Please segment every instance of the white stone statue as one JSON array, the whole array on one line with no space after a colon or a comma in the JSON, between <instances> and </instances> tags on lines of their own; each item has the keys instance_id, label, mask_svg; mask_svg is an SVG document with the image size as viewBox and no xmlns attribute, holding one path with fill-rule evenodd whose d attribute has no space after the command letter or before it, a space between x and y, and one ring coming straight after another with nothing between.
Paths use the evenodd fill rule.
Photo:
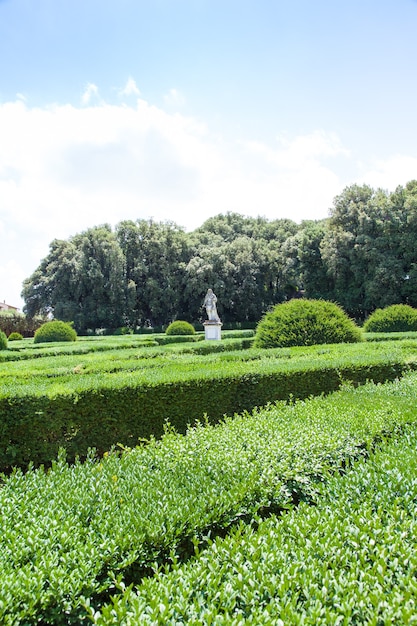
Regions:
<instances>
[{"instance_id":1,"label":"white stone statue","mask_svg":"<svg viewBox=\"0 0 417 626\"><path fill-rule=\"evenodd\" d=\"M217 298L211 288L209 288L205 297L204 301L204 305L206 309L209 322L213 322L220 323L220 319L218 315L216 306Z\"/></svg>"}]
</instances>

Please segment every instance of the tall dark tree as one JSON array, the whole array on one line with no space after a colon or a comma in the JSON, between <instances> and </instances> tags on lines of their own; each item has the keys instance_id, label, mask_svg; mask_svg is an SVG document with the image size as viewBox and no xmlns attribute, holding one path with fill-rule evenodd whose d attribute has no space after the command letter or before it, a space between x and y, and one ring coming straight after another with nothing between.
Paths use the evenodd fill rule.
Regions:
<instances>
[{"instance_id":1,"label":"tall dark tree","mask_svg":"<svg viewBox=\"0 0 417 626\"><path fill-rule=\"evenodd\" d=\"M78 332L102 327L109 328L117 328L125 323L126 291L124 257L110 226L105 225L90 229L65 241L54 240L51 245L49 254L41 263L38 269L24 282L22 296L25 301L24 311L30 316L46 314L65 321L73 321Z\"/></svg>"},{"instance_id":2,"label":"tall dark tree","mask_svg":"<svg viewBox=\"0 0 417 626\"><path fill-rule=\"evenodd\" d=\"M400 265L400 269L397 274L402 296L402 303L409 304L414 307L417 307L417 249L416 245L417 237L417 180L413 180L407 183L405 187L400 186L390 195L390 211L396 216L396 220L393 230L395 229L395 240L392 231L389 235L395 246L398 252L398 261Z\"/></svg>"},{"instance_id":3,"label":"tall dark tree","mask_svg":"<svg viewBox=\"0 0 417 626\"><path fill-rule=\"evenodd\" d=\"M337 301L352 317L363 319L376 308L402 302L417 306L417 181L411 181L404 187L400 186L392 193L362 185L351 185L336 197L329 219L303 222L299 225L289 220L244 217L236 213L220 214L208 220L199 228L189 234L172 222L156 222L152 220L121 221L113 232L109 225L94 227L67 240L53 240L48 255L23 285L24 310L29 316L46 315L73 322L79 332L100 327L115 328L124 325L135 327L149 322L155 326L164 325L178 318L194 322L205 318L203 302L207 289L212 288L217 295L220 317L226 322L257 321L273 305L298 295Z\"/></svg>"},{"instance_id":4,"label":"tall dark tree","mask_svg":"<svg viewBox=\"0 0 417 626\"><path fill-rule=\"evenodd\" d=\"M194 310L194 316L203 314L202 303L205 294L208 288L212 288L217 295L219 304L218 310L223 321L244 321L257 319L262 312L263 294L262 278L260 274L261 261L260 254L256 241L246 236L240 236L229 242L221 242L217 241L216 245L202 246L194 254L187 265L184 286L184 298L191 314Z\"/></svg>"},{"instance_id":5,"label":"tall dark tree","mask_svg":"<svg viewBox=\"0 0 417 626\"><path fill-rule=\"evenodd\" d=\"M133 292L135 291L134 315L136 324L143 324L148 321L154 325L160 325L165 324L177 318L181 311L181 301L184 272L188 257L188 250L186 234L181 228L171 222L156 222L152 220L139 220L135 222L129 221L122 221L116 228L116 233L120 247L125 257L126 267L126 278L130 287L130 296L133 303Z\"/></svg>"},{"instance_id":6,"label":"tall dark tree","mask_svg":"<svg viewBox=\"0 0 417 626\"><path fill-rule=\"evenodd\" d=\"M100 328L106 328L115 329L125 324L126 296L125 259L117 240L109 225L104 225L87 230L74 238L74 242L78 249L79 263L79 275L74 295L78 310L73 319L76 327L82 330Z\"/></svg>"},{"instance_id":7,"label":"tall dark tree","mask_svg":"<svg viewBox=\"0 0 417 626\"><path fill-rule=\"evenodd\" d=\"M286 240L283 247L283 254L285 262L285 269L283 273L288 289L293 288L298 294L302 294L309 298L330 300L333 298L334 288L333 280L329 274L321 253L321 246L328 228L328 219L314 221L312 220L302 222L297 233Z\"/></svg>"},{"instance_id":8,"label":"tall dark tree","mask_svg":"<svg viewBox=\"0 0 417 626\"><path fill-rule=\"evenodd\" d=\"M51 243L49 253L41 262L39 266L30 277L23 282L22 297L25 301L24 312L31 318L37 315L46 316L52 316L64 320L73 320L77 310L74 294L79 276L79 258L77 246L72 240L67 241L54 239Z\"/></svg>"},{"instance_id":9,"label":"tall dark tree","mask_svg":"<svg viewBox=\"0 0 417 626\"><path fill-rule=\"evenodd\" d=\"M283 279L284 260L282 255L283 243L297 231L297 225L289 220L277 220L269 223L265 218L245 218L235 213L229 213L211 218L189 236L192 246L192 255L187 265L184 289L184 298L191 310L198 311L207 288L213 288L218 297L220 313L224 321L257 321L270 306L285 299L285 283Z\"/></svg>"},{"instance_id":10,"label":"tall dark tree","mask_svg":"<svg viewBox=\"0 0 417 626\"><path fill-rule=\"evenodd\" d=\"M350 314L363 319L376 308L402 302L404 295L404 281L406 270L401 241L403 237L405 222L404 205L405 197L398 188L395 197L380 189L374 190L366 185L360 186L354 185L345 189L335 200L328 229L321 246L322 255L334 284L334 297ZM408 212L408 219L412 212Z\"/></svg>"}]
</instances>

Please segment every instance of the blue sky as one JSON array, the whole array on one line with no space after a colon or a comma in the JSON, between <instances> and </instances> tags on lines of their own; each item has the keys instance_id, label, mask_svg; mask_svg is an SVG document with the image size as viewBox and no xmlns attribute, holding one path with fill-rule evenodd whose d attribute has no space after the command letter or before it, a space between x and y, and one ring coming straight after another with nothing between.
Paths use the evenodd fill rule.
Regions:
<instances>
[{"instance_id":1,"label":"blue sky","mask_svg":"<svg viewBox=\"0 0 417 626\"><path fill-rule=\"evenodd\" d=\"M90 227L106 222L114 225L124 219L170 220L191 231L211 216L229 211L268 218L319 219L328 216L333 199L345 186L357 182L390 189L417 177L416 73L417 59L417 2L413 0L316 0L51 0L0 0L0 299L21 308L21 282L37 268L54 238L67 238Z\"/></svg>"}]
</instances>

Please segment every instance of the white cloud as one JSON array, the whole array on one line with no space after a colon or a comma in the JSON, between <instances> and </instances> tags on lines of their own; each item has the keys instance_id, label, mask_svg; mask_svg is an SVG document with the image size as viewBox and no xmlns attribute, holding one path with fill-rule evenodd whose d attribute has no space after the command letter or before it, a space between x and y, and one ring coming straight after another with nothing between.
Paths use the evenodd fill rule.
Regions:
<instances>
[{"instance_id":1,"label":"white cloud","mask_svg":"<svg viewBox=\"0 0 417 626\"><path fill-rule=\"evenodd\" d=\"M185 103L185 98L181 93L181 92L174 88L171 88L168 93L164 95L164 102L168 105L174 107L180 107L184 105Z\"/></svg>"},{"instance_id":2,"label":"white cloud","mask_svg":"<svg viewBox=\"0 0 417 626\"><path fill-rule=\"evenodd\" d=\"M365 183L375 188L381 188L393 191L399 185L404 185L409 181L417 179L417 158L400 154L396 154L384 160L377 160L369 167L364 166L365 173L360 177L359 182L365 184Z\"/></svg>"},{"instance_id":3,"label":"white cloud","mask_svg":"<svg viewBox=\"0 0 417 626\"><path fill-rule=\"evenodd\" d=\"M97 99L99 94L98 89L96 85L92 83L88 83L84 92L82 95L81 99L81 103L85 106L90 104L93 99Z\"/></svg>"},{"instance_id":4,"label":"white cloud","mask_svg":"<svg viewBox=\"0 0 417 626\"><path fill-rule=\"evenodd\" d=\"M91 83L86 89L83 106L59 105L35 108L19 100L0 104L0 220L2 234L0 257L1 298L20 307L21 282L35 270L53 238L66 238L90 227L107 222L114 225L125 219L141 219L170 220L189 229L198 228L208 217L227 211L268 218L315 219L326 217L334 197L350 182L339 177L333 165L338 160L353 160L336 135L320 131L290 138L278 138L274 143L248 142L233 143L213 134L204 123L178 113L169 113L139 98L133 106L101 102L91 105L90 98L98 98L98 88ZM374 176L387 177L389 172L398 185L400 170L415 170L416 160L393 156L392 161L379 164ZM136 84L128 82L125 89L136 95Z\"/></svg>"},{"instance_id":5,"label":"white cloud","mask_svg":"<svg viewBox=\"0 0 417 626\"><path fill-rule=\"evenodd\" d=\"M17 261L12 259L7 261L3 264L0 264L0 301L5 302L9 305L22 309L23 306L23 302L20 297L21 287L23 280L27 277L21 264Z\"/></svg>"},{"instance_id":6,"label":"white cloud","mask_svg":"<svg viewBox=\"0 0 417 626\"><path fill-rule=\"evenodd\" d=\"M133 78L129 77L124 88L123 89L119 91L119 95L122 96L129 96L131 95L140 96L140 91L137 86L135 81Z\"/></svg>"},{"instance_id":7,"label":"white cloud","mask_svg":"<svg viewBox=\"0 0 417 626\"><path fill-rule=\"evenodd\" d=\"M292 138L284 136L277 136L278 147L270 147L258 142L247 142L248 149L262 153L270 160L278 165L288 167L297 167L306 160L331 156L335 156L341 154L348 156L349 152L342 144L338 136L333 133L328 133L321 130L316 130L310 133Z\"/></svg>"}]
</instances>

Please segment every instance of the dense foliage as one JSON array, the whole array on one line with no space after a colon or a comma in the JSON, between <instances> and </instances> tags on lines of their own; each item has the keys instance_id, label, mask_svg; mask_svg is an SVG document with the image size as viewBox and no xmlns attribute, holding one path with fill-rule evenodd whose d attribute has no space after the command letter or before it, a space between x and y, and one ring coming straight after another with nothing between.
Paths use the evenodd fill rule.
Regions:
<instances>
[{"instance_id":1,"label":"dense foliage","mask_svg":"<svg viewBox=\"0 0 417 626\"><path fill-rule=\"evenodd\" d=\"M276 306L271 311L267 312L258 325L255 338L255 347L264 348L284 347L338 343L351 343L361 341L362 337L361 331L356 325L337 304L321 300L295 299Z\"/></svg>"},{"instance_id":2,"label":"dense foliage","mask_svg":"<svg viewBox=\"0 0 417 626\"><path fill-rule=\"evenodd\" d=\"M253 337L237 337L228 339L226 330L221 342L200 340L205 334L182 336L153 335L150 339L138 335L81 339L77 342L43 343L23 342L21 346L9 345L9 349L0 353L0 411L0 471L7 471L13 466L25 467L31 462L34 466L49 462L56 457L60 448L65 447L68 460L85 457L92 446L100 455L116 444L133 445L139 440L161 437L168 419L176 431L184 433L189 425L203 418L214 423L229 415L279 400L303 398L336 390L347 380L357 385L369 380L380 382L391 380L416 367L417 337L396 341L270 349L251 349Z\"/></svg>"},{"instance_id":3,"label":"dense foliage","mask_svg":"<svg viewBox=\"0 0 417 626\"><path fill-rule=\"evenodd\" d=\"M408 426L367 460L360 460L345 476L336 475L324 484L316 506L303 502L291 512L280 517L274 515L253 525L240 523L225 539L218 537L186 564L177 559L170 568L162 569L134 589L128 588L98 613L92 617L96 626L127 626L137 623L145 625L203 624L245 624L322 626L356 624L380 625L395 624L414 624L416 620L415 574L417 566L417 465L415 456L417 430L415 423Z\"/></svg>"},{"instance_id":4,"label":"dense foliage","mask_svg":"<svg viewBox=\"0 0 417 626\"><path fill-rule=\"evenodd\" d=\"M195 335L195 329L192 324L186 321L180 320L176 320L167 327L166 332L167 335Z\"/></svg>"},{"instance_id":5,"label":"dense foliage","mask_svg":"<svg viewBox=\"0 0 417 626\"><path fill-rule=\"evenodd\" d=\"M76 341L77 337L77 334L71 324L58 320L55 320L44 323L35 333L34 338L34 343L36 343Z\"/></svg>"},{"instance_id":6,"label":"dense foliage","mask_svg":"<svg viewBox=\"0 0 417 626\"><path fill-rule=\"evenodd\" d=\"M15 341L22 340L23 338L23 336L18 332L13 332L9 335L8 340L11 341Z\"/></svg>"},{"instance_id":7,"label":"dense foliage","mask_svg":"<svg viewBox=\"0 0 417 626\"><path fill-rule=\"evenodd\" d=\"M371 498L358 514L348 498L355 498L360 507L366 491L359 484L346 490L347 502L333 484L329 487L339 505L340 522L359 526L345 546L334 526L324 527L333 518L324 510L311 525L318 542L326 530L322 550L309 549L310 531L299 531L295 522L288 536L288 577L278 563L269 569L280 541L277 535L265 536L252 552L250 534L262 516L293 508L300 501L311 505L321 498L322 487L338 469L346 472L357 458L366 458L377 442L416 421L415 374L388 385L367 385L356 390L347 388L334 395L288 404L282 403L239 416L229 417L215 427L198 425L182 437L168 430L162 439L96 460L89 456L86 462L68 466L62 457L48 470L16 471L3 481L0 497L1 538L0 543L0 622L6 626L37 623L64 626L87 623L87 614L101 622L100 607L106 624L240 623L222 618L231 606L257 612L254 624L274 623L258 617L265 604L279 598L307 603L308 611L316 610L315 593L324 593L329 567L338 573L346 549L354 556L346 575L372 565L374 559L367 558L381 542L387 542L376 563L382 566L390 553L392 564L399 573L410 569L397 557L397 546L414 545L415 527L401 526L402 515L386 528L384 538L375 533L373 545L364 540L370 524L377 530L377 516L388 509L370 477ZM392 485L392 501L414 517L416 480L414 470L407 481L408 498L402 496L403 477L393 467L383 474L388 485ZM164 590L164 576L144 582L142 601L133 597L131 588L113 602L118 614L104 605L119 587L120 591L173 560L175 581ZM235 550L199 552L214 534L224 534L241 519L255 524L236 541ZM324 568L311 582L320 585L307 596L297 593L285 595L286 584L295 585L290 562L299 563L300 575L315 562ZM346 585L342 576L339 591L345 597L351 587L373 594L376 590L369 580ZM260 584L251 584L253 567L266 571ZM195 558L178 571L178 561L195 553ZM407 473L414 453L403 458L402 471ZM189 567L202 575L193 580ZM185 597L181 610L177 600L183 593ZM218 556L229 571L214 562ZM254 593L253 607L245 599ZM355 611L363 611L362 603L356 603ZM214 612L205 620L204 611ZM414 568L407 582L412 583Z\"/></svg>"},{"instance_id":8,"label":"dense foliage","mask_svg":"<svg viewBox=\"0 0 417 626\"><path fill-rule=\"evenodd\" d=\"M8 342L6 334L2 331L0 331L0 350L6 350L8 345Z\"/></svg>"},{"instance_id":9,"label":"dense foliage","mask_svg":"<svg viewBox=\"0 0 417 626\"><path fill-rule=\"evenodd\" d=\"M286 219L245 218L236 213L221 214L206 221L201 227L190 233L171 222L159 223L152 220L121 221L114 230L108 225L97 226L65 240L53 240L48 255L23 285L24 310L29 315L52 315L58 319L73 321L78 332L96 329L167 325L172 319L186 319L199 324L206 318L202 303L207 289L212 287L218 298L218 310L223 323L257 322L270 307L301 294L310 299L323 299L338 302L352 318L363 321L376 309L395 304L417 305L417 181L412 181L390 193L364 185L351 185L336 197L328 219L297 223Z\"/></svg>"},{"instance_id":10,"label":"dense foliage","mask_svg":"<svg viewBox=\"0 0 417 626\"><path fill-rule=\"evenodd\" d=\"M32 337L34 333L46 320L40 316L28 317L19 311L11 310L2 310L0 313L0 330L4 332L8 337L14 332L20 333L23 337Z\"/></svg>"},{"instance_id":11,"label":"dense foliage","mask_svg":"<svg viewBox=\"0 0 417 626\"><path fill-rule=\"evenodd\" d=\"M365 322L364 327L364 332L404 332L417 330L417 310L409 305L400 304L388 306L384 309L376 309Z\"/></svg>"}]
</instances>

